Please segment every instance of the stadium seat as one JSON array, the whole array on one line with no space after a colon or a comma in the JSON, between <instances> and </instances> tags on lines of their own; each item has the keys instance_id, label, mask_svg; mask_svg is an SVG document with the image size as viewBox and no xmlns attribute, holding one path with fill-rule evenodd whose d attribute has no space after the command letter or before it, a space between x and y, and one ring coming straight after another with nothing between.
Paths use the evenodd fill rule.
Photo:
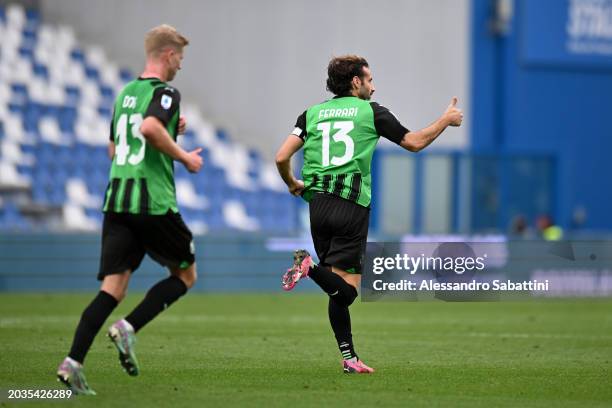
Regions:
<instances>
[{"instance_id":1,"label":"stadium seat","mask_svg":"<svg viewBox=\"0 0 612 408\"><path fill-rule=\"evenodd\" d=\"M29 229L30 225L28 221L21 214L17 206L13 203L9 201L10 202L2 202L0 208L0 231L23 231Z\"/></svg>"},{"instance_id":2,"label":"stadium seat","mask_svg":"<svg viewBox=\"0 0 612 408\"><path fill-rule=\"evenodd\" d=\"M223 207L223 217L226 224L230 227L238 230L247 231L256 231L260 229L260 224L256 219L248 215L244 206L241 202L234 200L224 202Z\"/></svg>"},{"instance_id":3,"label":"stadium seat","mask_svg":"<svg viewBox=\"0 0 612 408\"><path fill-rule=\"evenodd\" d=\"M176 193L178 202L181 207L185 207L191 209L199 210L203 210L209 207L208 200L204 197L200 196L196 191L193 185L190 180L183 178L178 178L176 181Z\"/></svg>"},{"instance_id":4,"label":"stadium seat","mask_svg":"<svg viewBox=\"0 0 612 408\"><path fill-rule=\"evenodd\" d=\"M86 231L95 231L99 229L99 222L89 217L83 208L74 204L65 204L62 210L64 227L69 230Z\"/></svg>"},{"instance_id":5,"label":"stadium seat","mask_svg":"<svg viewBox=\"0 0 612 408\"><path fill-rule=\"evenodd\" d=\"M16 166L12 163L0 159L0 186L7 187L21 188L25 188L30 187L31 181L26 178L18 173Z\"/></svg>"},{"instance_id":6,"label":"stadium seat","mask_svg":"<svg viewBox=\"0 0 612 408\"><path fill-rule=\"evenodd\" d=\"M99 209L102 204L99 198L89 193L87 185L82 179L74 178L70 178L66 181L65 186L68 202L85 208Z\"/></svg>"}]
</instances>

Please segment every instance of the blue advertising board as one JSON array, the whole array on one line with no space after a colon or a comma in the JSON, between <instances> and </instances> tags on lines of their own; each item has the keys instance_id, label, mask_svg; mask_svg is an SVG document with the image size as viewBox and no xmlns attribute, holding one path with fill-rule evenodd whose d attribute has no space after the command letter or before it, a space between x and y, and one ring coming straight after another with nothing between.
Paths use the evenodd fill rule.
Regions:
<instances>
[{"instance_id":1,"label":"blue advertising board","mask_svg":"<svg viewBox=\"0 0 612 408\"><path fill-rule=\"evenodd\" d=\"M517 3L517 12L519 14L520 48L521 63L528 65L580 68L612 69L612 0L522 0Z\"/></svg>"}]
</instances>

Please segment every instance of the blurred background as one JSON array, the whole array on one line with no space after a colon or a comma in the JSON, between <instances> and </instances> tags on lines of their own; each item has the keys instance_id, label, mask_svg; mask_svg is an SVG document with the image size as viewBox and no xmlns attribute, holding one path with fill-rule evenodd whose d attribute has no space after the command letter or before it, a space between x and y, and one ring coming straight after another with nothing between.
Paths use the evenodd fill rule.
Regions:
<instances>
[{"instance_id":1,"label":"blurred background","mask_svg":"<svg viewBox=\"0 0 612 408\"><path fill-rule=\"evenodd\" d=\"M310 246L307 206L287 193L273 162L274 153L306 107L331 97L325 90L326 66L333 55L357 52L369 60L376 88L374 100L390 108L408 129L418 130L438 118L454 94L465 113L464 126L447 130L429 149L415 155L381 139L373 164L373 197L370 238L380 240L472 239L511 242L515 240L606 239L612 235L612 185L608 156L612 148L609 100L612 90L612 0L470 0L402 1L328 0L129 1L0 1L0 290L75 290L96 288L102 196L108 181L109 160L106 153L112 102L124 84L138 75L144 64L143 37L150 28L164 22L175 26L190 39L182 68L174 84L181 92L189 129L180 143L187 148L204 146L205 167L195 176L176 165L177 193L182 214L196 235L201 290L278 290L279 277L295 247ZM145 288L158 279L161 267L146 261L134 278L134 287Z\"/></svg>"}]
</instances>

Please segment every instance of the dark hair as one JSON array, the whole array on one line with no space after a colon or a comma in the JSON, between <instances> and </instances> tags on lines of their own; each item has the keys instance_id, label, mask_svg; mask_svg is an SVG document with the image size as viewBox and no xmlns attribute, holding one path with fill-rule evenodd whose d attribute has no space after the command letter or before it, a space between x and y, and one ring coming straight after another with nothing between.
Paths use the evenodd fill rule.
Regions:
<instances>
[{"instance_id":1,"label":"dark hair","mask_svg":"<svg viewBox=\"0 0 612 408\"><path fill-rule=\"evenodd\" d=\"M356 76L363 78L363 68L369 66L365 58L355 55L345 55L343 56L335 57L329 62L328 69L327 90L338 96L344 96L350 94L352 79Z\"/></svg>"}]
</instances>

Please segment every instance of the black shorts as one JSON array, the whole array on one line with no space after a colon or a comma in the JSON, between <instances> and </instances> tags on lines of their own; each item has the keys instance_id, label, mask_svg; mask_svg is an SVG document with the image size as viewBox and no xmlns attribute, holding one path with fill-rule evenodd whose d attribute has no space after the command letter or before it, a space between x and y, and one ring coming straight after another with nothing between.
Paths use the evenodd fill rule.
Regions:
<instances>
[{"instance_id":1,"label":"black shorts","mask_svg":"<svg viewBox=\"0 0 612 408\"><path fill-rule=\"evenodd\" d=\"M316 193L312 198L309 205L310 212L311 234L320 264L337 267L347 272L361 274L366 249L370 209L334 195L325 193Z\"/></svg>"},{"instance_id":2,"label":"black shorts","mask_svg":"<svg viewBox=\"0 0 612 408\"><path fill-rule=\"evenodd\" d=\"M188 267L195 262L193 239L192 233L184 223L180 214L169 211L164 215L145 215L108 212L104 214L102 237L102 247L98 280L102 280L106 275L121 273L127 270L134 271L138 268L144 257L145 253L162 265L171 269Z\"/></svg>"}]
</instances>

